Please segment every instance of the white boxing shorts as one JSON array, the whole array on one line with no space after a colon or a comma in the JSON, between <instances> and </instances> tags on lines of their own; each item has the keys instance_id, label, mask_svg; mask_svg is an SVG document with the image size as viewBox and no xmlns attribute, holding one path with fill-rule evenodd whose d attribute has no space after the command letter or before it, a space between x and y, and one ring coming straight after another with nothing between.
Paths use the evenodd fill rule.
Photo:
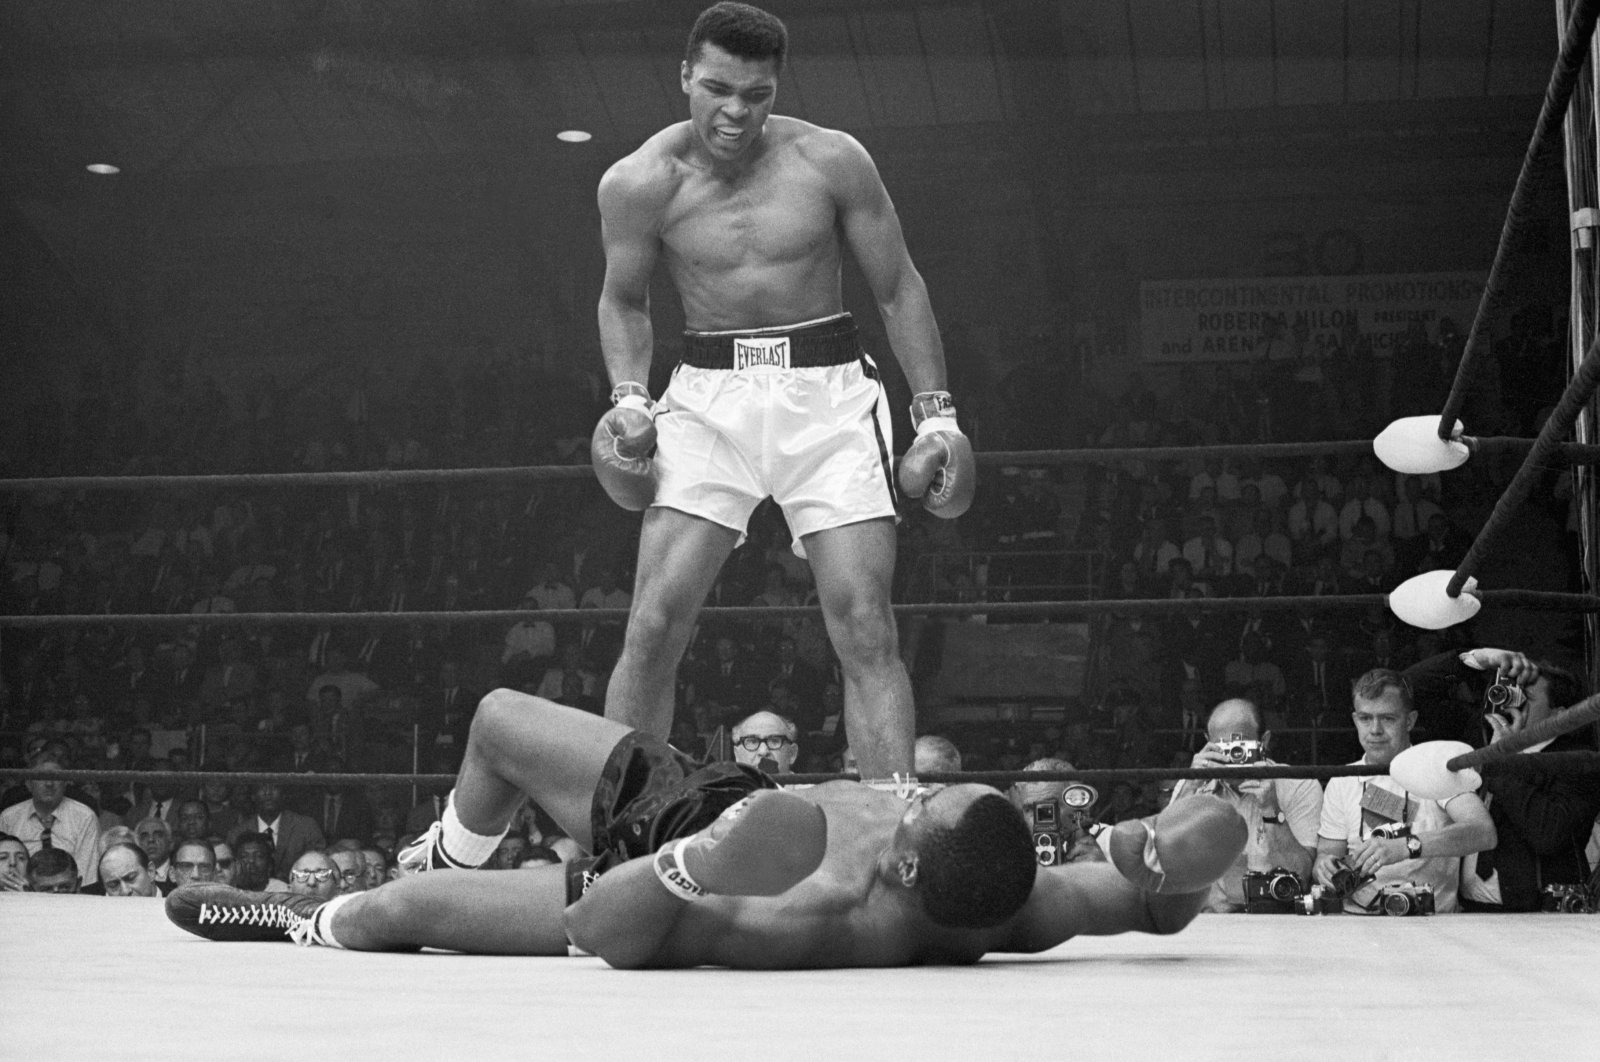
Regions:
<instances>
[{"instance_id":1,"label":"white boxing shorts","mask_svg":"<svg viewBox=\"0 0 1600 1062\"><path fill-rule=\"evenodd\" d=\"M752 511L769 495L783 510L799 554L803 535L870 519L895 515L897 499L892 474L892 439L886 395L873 362L861 351L849 313L801 324L732 332L686 332L684 357L656 408L657 448L654 461L658 482L654 505L674 508L741 532L741 543Z\"/></svg>"}]
</instances>

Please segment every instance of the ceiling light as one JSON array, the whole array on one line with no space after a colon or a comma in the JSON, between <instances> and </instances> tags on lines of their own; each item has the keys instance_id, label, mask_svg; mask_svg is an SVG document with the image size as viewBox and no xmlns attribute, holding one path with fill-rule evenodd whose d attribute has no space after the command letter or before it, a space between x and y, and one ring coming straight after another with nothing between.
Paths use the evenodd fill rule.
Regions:
<instances>
[{"instance_id":1,"label":"ceiling light","mask_svg":"<svg viewBox=\"0 0 1600 1062\"><path fill-rule=\"evenodd\" d=\"M569 143L581 143L586 142L592 139L592 134L586 131L578 130L565 130L556 134L558 140Z\"/></svg>"},{"instance_id":2,"label":"ceiling light","mask_svg":"<svg viewBox=\"0 0 1600 1062\"><path fill-rule=\"evenodd\" d=\"M121 172L120 168L116 165L105 163L94 163L86 165L86 168L89 172L100 175L115 175Z\"/></svg>"}]
</instances>

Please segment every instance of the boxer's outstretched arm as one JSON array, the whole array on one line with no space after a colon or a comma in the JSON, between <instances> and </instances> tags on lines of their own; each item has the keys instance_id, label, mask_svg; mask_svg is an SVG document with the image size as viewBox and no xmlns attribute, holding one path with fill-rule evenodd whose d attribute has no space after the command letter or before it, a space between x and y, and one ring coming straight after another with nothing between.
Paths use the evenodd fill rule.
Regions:
<instances>
[{"instance_id":1,"label":"boxer's outstretched arm","mask_svg":"<svg viewBox=\"0 0 1600 1062\"><path fill-rule=\"evenodd\" d=\"M1041 869L1029 901L1019 915L1011 938L994 950L1024 952L1043 952L1077 935L1111 935L1126 932L1169 934L1181 930L1203 909L1210 887L1193 892L1160 894L1142 891L1124 878L1110 863L1076 863Z\"/></svg>"},{"instance_id":2,"label":"boxer's outstretched arm","mask_svg":"<svg viewBox=\"0 0 1600 1062\"><path fill-rule=\"evenodd\" d=\"M1123 822L1100 835L1109 863L1077 863L1043 869L1005 947L1017 951L1042 951L1076 935L1105 935L1125 932L1174 933L1186 926L1204 906L1211 884L1232 866L1249 836L1242 818L1223 801L1206 795L1179 799L1157 816Z\"/></svg>"}]
</instances>

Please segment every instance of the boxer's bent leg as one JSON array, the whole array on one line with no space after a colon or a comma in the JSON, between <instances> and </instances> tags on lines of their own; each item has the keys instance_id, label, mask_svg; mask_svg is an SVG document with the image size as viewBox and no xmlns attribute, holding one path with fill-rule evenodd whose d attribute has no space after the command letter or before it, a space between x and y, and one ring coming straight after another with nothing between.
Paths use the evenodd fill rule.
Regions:
<instances>
[{"instance_id":1,"label":"boxer's bent leg","mask_svg":"<svg viewBox=\"0 0 1600 1062\"><path fill-rule=\"evenodd\" d=\"M629 732L627 726L514 690L498 689L483 697L471 725L467 747L453 794L455 813L463 826L477 834L491 836L504 831L525 794L532 798L578 843L588 849L591 842L591 804L606 761L614 747Z\"/></svg>"},{"instance_id":2,"label":"boxer's bent leg","mask_svg":"<svg viewBox=\"0 0 1600 1062\"><path fill-rule=\"evenodd\" d=\"M892 518L878 518L822 530L804 536L803 543L812 568L829 635L841 663L847 737L863 778L884 778L912 771L915 725L910 680L898 653L898 636L891 604L891 583L895 562L896 540Z\"/></svg>"},{"instance_id":3,"label":"boxer's bent leg","mask_svg":"<svg viewBox=\"0 0 1600 1062\"><path fill-rule=\"evenodd\" d=\"M526 955L567 955L567 938L563 920L566 897L566 868L559 864L536 869L459 874L425 874L398 879L366 892L354 894L333 911L327 931L339 945L354 950L391 950L426 947L472 953Z\"/></svg>"},{"instance_id":4,"label":"boxer's bent leg","mask_svg":"<svg viewBox=\"0 0 1600 1062\"><path fill-rule=\"evenodd\" d=\"M658 506L647 510L642 524L633 595L623 649L607 686L606 718L666 740L673 721L675 672L692 635L698 612L738 539L740 532L679 510Z\"/></svg>"}]
</instances>

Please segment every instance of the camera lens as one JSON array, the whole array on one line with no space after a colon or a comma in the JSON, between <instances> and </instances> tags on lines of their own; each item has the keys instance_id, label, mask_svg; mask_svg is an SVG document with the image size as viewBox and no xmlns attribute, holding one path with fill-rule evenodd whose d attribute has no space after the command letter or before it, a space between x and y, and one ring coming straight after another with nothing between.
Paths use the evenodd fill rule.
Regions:
<instances>
[{"instance_id":1,"label":"camera lens","mask_svg":"<svg viewBox=\"0 0 1600 1062\"><path fill-rule=\"evenodd\" d=\"M1397 916L1402 916L1410 914L1412 909L1412 899L1407 895L1399 892L1386 894L1383 901L1383 909L1386 915Z\"/></svg>"},{"instance_id":2,"label":"camera lens","mask_svg":"<svg viewBox=\"0 0 1600 1062\"><path fill-rule=\"evenodd\" d=\"M1276 900L1287 901L1293 900L1300 892L1299 883L1293 875L1285 874L1272 879L1269 886L1270 895Z\"/></svg>"}]
</instances>

